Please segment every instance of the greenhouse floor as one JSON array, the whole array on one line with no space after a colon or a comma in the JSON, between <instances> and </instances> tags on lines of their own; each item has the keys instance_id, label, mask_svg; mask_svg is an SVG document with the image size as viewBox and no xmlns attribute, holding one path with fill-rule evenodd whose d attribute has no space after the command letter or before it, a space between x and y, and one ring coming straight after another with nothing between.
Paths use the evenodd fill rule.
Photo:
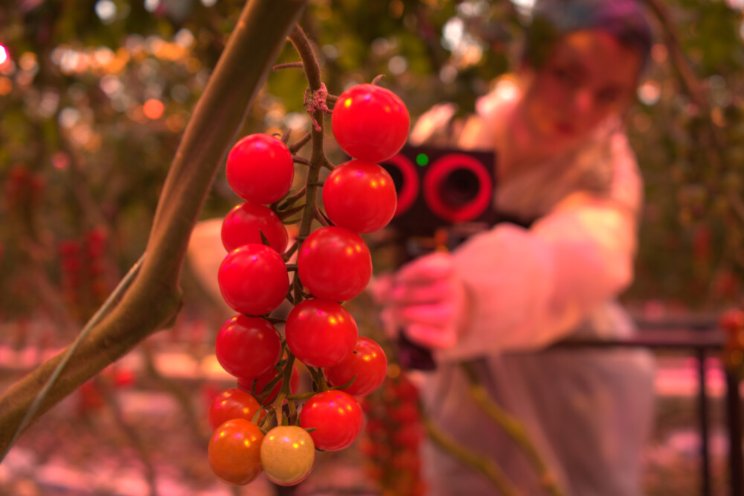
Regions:
<instances>
[{"instance_id":1,"label":"greenhouse floor","mask_svg":"<svg viewBox=\"0 0 744 496\"><path fill-rule=\"evenodd\" d=\"M339 454L319 453L313 475L293 492L279 490L261 477L248 486L237 489L217 481L208 466L204 446L205 434L198 424L203 421L203 405L198 400L193 411L187 413L173 396L146 383L141 387L125 388L116 392L117 410L90 404L79 393L73 394L34 424L22 437L0 466L0 494L19 496L137 496L151 494L170 496L271 496L284 494L309 495L381 495L365 475L363 455L354 447ZM696 421L697 373L693 359L677 357L659 357L656 379L657 397L657 423L645 460L645 494L652 496L693 496L699 494L700 445ZM718 360L709 359L706 364L710 413L710 452L714 494L725 494L727 444L721 399L725 387ZM193 359L184 354L172 353L158 357L160 372L191 388L189 377L194 370ZM19 370L29 357L0 351L0 362L13 370L15 364ZM214 385L221 385L225 378L202 363L198 369ZM4 385L16 374L8 373L0 384Z\"/></svg>"}]
</instances>

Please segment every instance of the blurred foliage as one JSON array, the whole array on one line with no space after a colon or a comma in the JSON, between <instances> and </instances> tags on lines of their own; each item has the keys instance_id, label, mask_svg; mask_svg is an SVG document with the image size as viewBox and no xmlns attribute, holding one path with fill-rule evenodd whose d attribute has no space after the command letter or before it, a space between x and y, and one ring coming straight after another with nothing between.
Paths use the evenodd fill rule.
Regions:
<instances>
[{"instance_id":1,"label":"blurred foliage","mask_svg":"<svg viewBox=\"0 0 744 496\"><path fill-rule=\"evenodd\" d=\"M0 322L42 310L53 316L64 308L75 321L88 316L104 292L142 252L161 185L185 125L244 3L240 0L22 0L0 8L0 183ZM742 15L732 1L669 0L663 4L703 93L705 105L700 105L682 85L658 23L659 43L629 120L631 138L646 179L646 197L637 280L626 296L631 301L670 301L695 310L707 310L740 298L744 264L744 169L744 109L740 96L743 82ZM316 42L330 93L338 94L348 85L383 75L382 83L403 96L414 116L440 100L455 101L466 112L496 77L514 66L525 19L522 2L471 0L312 0L301 22ZM306 82L299 69L276 70L248 115L243 133L262 131L286 133L297 139L309 129L303 98ZM203 216L223 215L236 200L220 173ZM289 44L278 62L298 60ZM61 301L54 302L54 288L60 289Z\"/></svg>"}]
</instances>

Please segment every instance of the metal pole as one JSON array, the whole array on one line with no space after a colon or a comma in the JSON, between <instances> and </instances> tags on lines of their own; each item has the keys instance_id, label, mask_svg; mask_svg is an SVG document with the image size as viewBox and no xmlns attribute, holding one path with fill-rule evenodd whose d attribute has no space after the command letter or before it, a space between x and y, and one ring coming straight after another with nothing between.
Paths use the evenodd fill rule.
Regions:
<instances>
[{"instance_id":1,"label":"metal pole","mask_svg":"<svg viewBox=\"0 0 744 496\"><path fill-rule=\"evenodd\" d=\"M697 399L700 440L701 469L701 494L704 496L711 496L711 491L710 459L709 438L709 419L707 397L707 381L705 359L706 357L705 350L698 347L695 351L698 382Z\"/></svg>"},{"instance_id":2,"label":"metal pole","mask_svg":"<svg viewBox=\"0 0 744 496\"><path fill-rule=\"evenodd\" d=\"M742 450L742 427L741 402L738 378L728 370L725 371L726 387L726 405L729 440L729 462L730 496L744 496L744 456Z\"/></svg>"}]
</instances>

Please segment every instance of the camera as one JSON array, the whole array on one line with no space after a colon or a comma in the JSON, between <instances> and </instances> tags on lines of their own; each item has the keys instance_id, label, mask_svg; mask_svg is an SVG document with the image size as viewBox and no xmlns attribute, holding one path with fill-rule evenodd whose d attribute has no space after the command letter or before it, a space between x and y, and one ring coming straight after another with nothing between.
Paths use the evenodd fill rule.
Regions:
<instances>
[{"instance_id":1,"label":"camera","mask_svg":"<svg viewBox=\"0 0 744 496\"><path fill-rule=\"evenodd\" d=\"M398 196L397 210L389 226L393 233L394 242L402 247L400 264L440 248L453 249L471 235L488 228L497 221L494 205L494 193L496 185L495 156L494 151L475 151L427 146L411 146L407 145L395 156L380 164L392 177ZM404 333L400 331L397 344L400 363L406 368L422 370L432 370L437 367L430 350L410 341Z\"/></svg>"},{"instance_id":2,"label":"camera","mask_svg":"<svg viewBox=\"0 0 744 496\"><path fill-rule=\"evenodd\" d=\"M398 196L398 205L390 226L396 233L405 238L418 237L432 237L441 229L455 229L459 226L491 226L496 220L493 195L496 183L495 166L495 155L493 151L476 151L426 146L411 146L407 145L395 156L380 164L392 176Z\"/></svg>"}]
</instances>

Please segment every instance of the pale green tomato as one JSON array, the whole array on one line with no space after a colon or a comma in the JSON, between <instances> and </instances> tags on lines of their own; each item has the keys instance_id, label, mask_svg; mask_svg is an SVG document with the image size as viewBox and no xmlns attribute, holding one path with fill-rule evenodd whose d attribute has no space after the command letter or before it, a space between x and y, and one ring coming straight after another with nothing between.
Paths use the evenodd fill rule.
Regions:
<instances>
[{"instance_id":1,"label":"pale green tomato","mask_svg":"<svg viewBox=\"0 0 744 496\"><path fill-rule=\"evenodd\" d=\"M266 433L261 445L260 453L262 465L267 478L278 485L287 486L296 485L304 480L311 472L315 457L315 448L312 438L306 430L298 426L277 426Z\"/></svg>"}]
</instances>

